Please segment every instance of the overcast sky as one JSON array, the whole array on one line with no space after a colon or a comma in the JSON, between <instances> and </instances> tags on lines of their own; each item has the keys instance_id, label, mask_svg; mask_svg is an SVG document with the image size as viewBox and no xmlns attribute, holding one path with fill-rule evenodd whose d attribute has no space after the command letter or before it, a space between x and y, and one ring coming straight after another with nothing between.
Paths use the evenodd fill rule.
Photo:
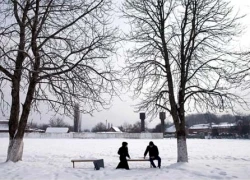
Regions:
<instances>
[{"instance_id":1,"label":"overcast sky","mask_svg":"<svg viewBox=\"0 0 250 180\"><path fill-rule=\"evenodd\" d=\"M82 129L91 129L96 123L101 122L106 123L106 121L113 124L113 126L117 126L122 125L125 121L132 124L140 120L139 118L139 114L134 112L135 110L132 106L136 104L136 100L133 101L129 96L130 94L126 93L120 96L122 100L118 99L120 98L115 98L112 104L112 107L108 110L103 110L100 112L96 112L92 118L90 115L85 115L81 114L82 120ZM239 43L239 47L250 47L250 0L229 0L234 6L236 11L239 10L239 14L246 14L247 16L242 20L242 24L246 27L244 30L244 36L240 39ZM53 116L53 112L48 112L47 107L41 105L42 114L33 113L29 119L34 122L41 123L47 123L52 116ZM149 121L149 118L146 118L146 122L148 125L148 127L153 127L160 122L158 117L152 121ZM120 25L123 30L126 26L120 18L120 20L116 19L115 23ZM0 111L0 119L7 119L9 114L7 111L5 117ZM73 124L73 120L67 117L63 117L68 123ZM123 63L124 59L120 56L116 63ZM167 120L172 121L169 115L167 113ZM187 112L190 114L196 112Z\"/></svg>"}]
</instances>

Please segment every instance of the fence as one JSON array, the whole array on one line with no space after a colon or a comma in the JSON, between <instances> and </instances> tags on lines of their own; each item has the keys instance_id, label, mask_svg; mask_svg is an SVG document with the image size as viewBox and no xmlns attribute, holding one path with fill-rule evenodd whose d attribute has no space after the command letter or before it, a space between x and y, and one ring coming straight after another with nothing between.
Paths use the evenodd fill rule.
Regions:
<instances>
[{"instance_id":1,"label":"fence","mask_svg":"<svg viewBox=\"0 0 250 180\"><path fill-rule=\"evenodd\" d=\"M161 139L163 138L163 134L161 133L37 133L31 132L33 133L25 133L25 138L71 138L90 139L102 139L115 138L136 139ZM7 133L0 133L0 138L3 137L9 137L9 134Z\"/></svg>"}]
</instances>

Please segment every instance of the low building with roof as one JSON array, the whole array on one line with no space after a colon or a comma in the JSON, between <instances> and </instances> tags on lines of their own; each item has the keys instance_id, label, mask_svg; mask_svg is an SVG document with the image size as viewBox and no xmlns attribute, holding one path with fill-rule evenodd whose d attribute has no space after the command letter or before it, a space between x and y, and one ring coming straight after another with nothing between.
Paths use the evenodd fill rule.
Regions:
<instances>
[{"instance_id":1,"label":"low building with roof","mask_svg":"<svg viewBox=\"0 0 250 180\"><path fill-rule=\"evenodd\" d=\"M197 124L195 125L194 125L190 127L189 126L188 133L189 134L207 134L211 133L211 124Z\"/></svg>"},{"instance_id":2,"label":"low building with roof","mask_svg":"<svg viewBox=\"0 0 250 180\"><path fill-rule=\"evenodd\" d=\"M217 136L223 134L238 134L238 130L237 125L236 123L232 123L222 122L224 123L217 124L213 124L212 127L212 135Z\"/></svg>"},{"instance_id":3,"label":"low building with roof","mask_svg":"<svg viewBox=\"0 0 250 180\"><path fill-rule=\"evenodd\" d=\"M8 133L9 131L9 120L0 120L0 133ZM40 129L35 128L31 128L27 126L25 129L25 133L37 132L42 133L45 131Z\"/></svg>"},{"instance_id":4,"label":"low building with roof","mask_svg":"<svg viewBox=\"0 0 250 180\"><path fill-rule=\"evenodd\" d=\"M175 125L173 125L165 129L165 134L175 134L176 132L176 130Z\"/></svg>"},{"instance_id":5,"label":"low building with roof","mask_svg":"<svg viewBox=\"0 0 250 180\"><path fill-rule=\"evenodd\" d=\"M235 123L231 123L223 122L219 124L212 123L206 124L197 124L190 127L189 128L188 132L190 133L188 134L202 134L207 135L211 134L213 135L217 134L217 135L225 133L231 133L236 134L237 132L237 124Z\"/></svg>"},{"instance_id":6,"label":"low building with roof","mask_svg":"<svg viewBox=\"0 0 250 180\"><path fill-rule=\"evenodd\" d=\"M166 128L164 134L164 138L169 138L176 137L176 130L175 125L173 125L171 126Z\"/></svg>"},{"instance_id":7,"label":"low building with roof","mask_svg":"<svg viewBox=\"0 0 250 180\"><path fill-rule=\"evenodd\" d=\"M8 122L10 121L6 120L0 120L0 133L8 133L9 131L9 127Z\"/></svg>"},{"instance_id":8,"label":"low building with roof","mask_svg":"<svg viewBox=\"0 0 250 180\"><path fill-rule=\"evenodd\" d=\"M122 133L122 131L117 127L113 126L107 131L110 132Z\"/></svg>"},{"instance_id":9,"label":"low building with roof","mask_svg":"<svg viewBox=\"0 0 250 180\"><path fill-rule=\"evenodd\" d=\"M67 127L48 127L45 132L46 133L68 133L69 132L69 128Z\"/></svg>"}]
</instances>

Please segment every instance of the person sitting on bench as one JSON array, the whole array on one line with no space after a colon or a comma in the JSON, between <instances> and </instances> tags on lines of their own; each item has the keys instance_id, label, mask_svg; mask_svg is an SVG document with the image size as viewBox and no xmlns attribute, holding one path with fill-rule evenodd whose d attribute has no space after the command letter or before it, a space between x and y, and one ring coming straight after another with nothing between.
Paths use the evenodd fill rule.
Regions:
<instances>
[{"instance_id":1,"label":"person sitting on bench","mask_svg":"<svg viewBox=\"0 0 250 180\"><path fill-rule=\"evenodd\" d=\"M159 156L159 152L157 146L156 147L152 141L149 142L149 146L147 146L147 147L144 154L144 160L146 156L149 151L149 159L151 164L155 169L156 167L154 163L153 160L158 160L158 166L160 169L161 165L161 158Z\"/></svg>"}]
</instances>

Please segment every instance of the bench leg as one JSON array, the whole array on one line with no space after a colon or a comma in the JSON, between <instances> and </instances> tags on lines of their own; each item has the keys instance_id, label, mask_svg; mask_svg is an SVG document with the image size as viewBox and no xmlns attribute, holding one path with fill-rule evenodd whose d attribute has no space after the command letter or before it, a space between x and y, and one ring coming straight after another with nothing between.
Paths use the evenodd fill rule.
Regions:
<instances>
[{"instance_id":1,"label":"bench leg","mask_svg":"<svg viewBox=\"0 0 250 180\"><path fill-rule=\"evenodd\" d=\"M97 161L93 161L94 167L95 170L99 170L100 169L99 165Z\"/></svg>"},{"instance_id":2,"label":"bench leg","mask_svg":"<svg viewBox=\"0 0 250 180\"><path fill-rule=\"evenodd\" d=\"M104 161L105 160L102 159L98 160L98 162L99 166L104 168Z\"/></svg>"},{"instance_id":3,"label":"bench leg","mask_svg":"<svg viewBox=\"0 0 250 180\"><path fill-rule=\"evenodd\" d=\"M75 166L74 165L74 161L73 164L73 169Z\"/></svg>"}]
</instances>

